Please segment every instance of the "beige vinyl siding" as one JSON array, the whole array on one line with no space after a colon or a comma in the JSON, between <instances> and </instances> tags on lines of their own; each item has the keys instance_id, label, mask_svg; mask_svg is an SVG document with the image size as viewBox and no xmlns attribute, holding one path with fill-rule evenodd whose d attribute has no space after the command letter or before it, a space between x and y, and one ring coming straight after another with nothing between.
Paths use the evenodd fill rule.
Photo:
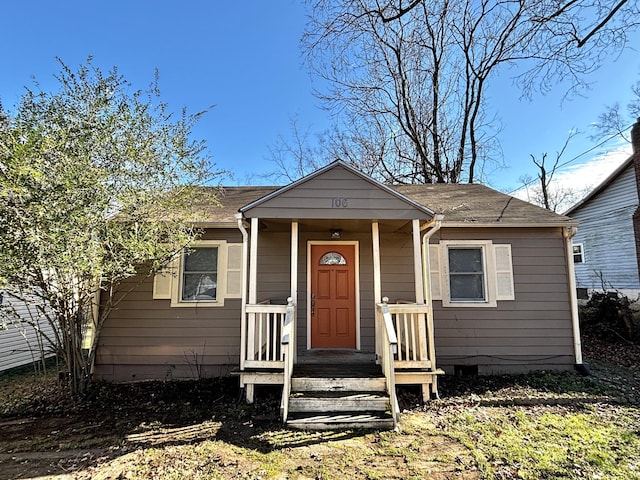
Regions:
<instances>
[{"instance_id":1,"label":"beige vinyl siding","mask_svg":"<svg viewBox=\"0 0 640 480\"><path fill-rule=\"evenodd\" d=\"M414 256L412 235L408 233L397 233L393 234L381 234L380 245L381 269L381 289L382 297L388 297L390 302L406 301L411 302L415 302L415 284L413 260Z\"/></svg>"},{"instance_id":2,"label":"beige vinyl siding","mask_svg":"<svg viewBox=\"0 0 640 480\"><path fill-rule=\"evenodd\" d=\"M493 244L511 244L516 300L498 300L496 308L442 308L442 301L434 301L434 313L436 352L439 365L450 371L457 365L478 365L480 373L518 371L546 368L570 368L573 364L572 330L564 242L560 228L483 228L453 229L445 227L432 238L432 243L442 240L492 240ZM100 338L96 372L97 377L119 381L193 376L196 358L206 376L224 374L239 363L241 299L227 299L223 307L194 307L170 308L170 300L152 300L153 280L147 279L119 305L107 322ZM290 230L271 231L267 228L259 233L256 298L282 304L290 294ZM415 301L412 236L409 232L381 233L382 295L393 301ZM356 233L344 231L340 241L358 241L360 298L361 349L366 352L375 350L373 272L371 230ZM297 335L299 352L307 349L307 242L328 240L328 230L301 228L298 247ZM204 239L221 239L236 243L241 241L240 232L232 230L208 231Z\"/></svg>"},{"instance_id":3,"label":"beige vinyl siding","mask_svg":"<svg viewBox=\"0 0 640 480\"><path fill-rule=\"evenodd\" d=\"M223 307L208 307L204 306L175 308L170 306L171 299L153 299L153 278L133 277L122 286L123 290L139 281L143 282L127 296L110 315L103 328L98 345L95 374L98 379L117 381L129 381L170 378L192 378L197 375L196 364L201 365L201 375L208 377L228 374L230 369L239 364L241 299L226 299ZM202 239L241 242L242 238L239 231L219 229L205 232Z\"/></svg>"},{"instance_id":4,"label":"beige vinyl siding","mask_svg":"<svg viewBox=\"0 0 640 480\"><path fill-rule=\"evenodd\" d=\"M100 337L96 365L97 378L119 381L143 380L149 378L193 378L196 363L202 365L203 376L216 376L227 371L230 365L237 365L239 361L240 327L240 300L229 300L220 308L195 307L191 308L171 308L169 300L152 300L152 280L148 277L141 285L127 296L106 322ZM137 276L129 282L138 280Z\"/></svg>"},{"instance_id":5,"label":"beige vinyl siding","mask_svg":"<svg viewBox=\"0 0 640 480\"><path fill-rule=\"evenodd\" d=\"M290 256L291 232L260 232L258 240L257 283L257 298L258 302L268 300L273 303L284 304L290 293L290 267L291 263Z\"/></svg>"},{"instance_id":6,"label":"beige vinyl siding","mask_svg":"<svg viewBox=\"0 0 640 480\"><path fill-rule=\"evenodd\" d=\"M492 240L494 244L511 244L515 293L515 301L498 300L496 308L442 308L442 301L434 301L435 343L439 366L451 371L454 365L478 365L479 373L494 373L546 368L569 368L574 364L571 319L565 249L561 229L513 229L505 228L487 229L475 228L463 230L443 228L430 243L442 240Z\"/></svg>"}]
</instances>

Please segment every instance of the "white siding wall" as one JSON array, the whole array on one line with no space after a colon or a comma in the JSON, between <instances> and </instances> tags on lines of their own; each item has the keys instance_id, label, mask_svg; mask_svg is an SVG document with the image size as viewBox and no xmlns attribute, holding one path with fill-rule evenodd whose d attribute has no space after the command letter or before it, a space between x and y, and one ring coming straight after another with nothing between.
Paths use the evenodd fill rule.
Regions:
<instances>
[{"instance_id":1,"label":"white siding wall","mask_svg":"<svg viewBox=\"0 0 640 480\"><path fill-rule=\"evenodd\" d=\"M37 334L35 329L27 323L8 318L0 315L0 371L28 364L41 359L41 350L45 351L45 356L52 356L51 349L46 339ZM35 322L45 335L52 337L53 331L47 320L39 317L35 307L21 302L13 301L11 303L20 318ZM2 303L4 307L8 307L10 300L5 296Z\"/></svg>"},{"instance_id":2,"label":"white siding wall","mask_svg":"<svg viewBox=\"0 0 640 480\"><path fill-rule=\"evenodd\" d=\"M638 196L636 187L634 170L632 164L624 171L604 190L573 213L571 217L579 221L578 233L573 240L574 244L582 242L584 251L584 263L575 265L577 288L601 289L600 271L608 287L620 290L636 292L640 289L632 216L638 205Z\"/></svg>"}]
</instances>

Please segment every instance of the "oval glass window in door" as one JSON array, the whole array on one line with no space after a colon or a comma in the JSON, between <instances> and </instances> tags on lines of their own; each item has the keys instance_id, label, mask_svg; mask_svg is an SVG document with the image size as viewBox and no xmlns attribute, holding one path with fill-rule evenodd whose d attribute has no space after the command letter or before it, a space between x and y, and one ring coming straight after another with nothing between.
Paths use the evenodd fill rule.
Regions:
<instances>
[{"instance_id":1,"label":"oval glass window in door","mask_svg":"<svg viewBox=\"0 0 640 480\"><path fill-rule=\"evenodd\" d=\"M345 265L347 264L346 260L340 253L334 252L328 252L322 257L320 261L320 265Z\"/></svg>"}]
</instances>

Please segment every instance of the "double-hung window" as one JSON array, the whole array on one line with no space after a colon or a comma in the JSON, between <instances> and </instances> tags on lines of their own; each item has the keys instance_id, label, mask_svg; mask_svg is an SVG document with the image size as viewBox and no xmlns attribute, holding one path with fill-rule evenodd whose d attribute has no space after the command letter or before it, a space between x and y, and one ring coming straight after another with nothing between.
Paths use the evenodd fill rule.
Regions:
<instances>
[{"instance_id":1,"label":"double-hung window","mask_svg":"<svg viewBox=\"0 0 640 480\"><path fill-rule=\"evenodd\" d=\"M482 247L457 247L451 246L447 249L449 270L449 284L450 298L451 302L483 302L487 300L487 292L485 280L485 267L484 256Z\"/></svg>"},{"instance_id":2,"label":"double-hung window","mask_svg":"<svg viewBox=\"0 0 640 480\"><path fill-rule=\"evenodd\" d=\"M584 247L582 243L577 243L572 245L573 252L573 256L574 264L580 264L584 263Z\"/></svg>"},{"instance_id":3,"label":"double-hung window","mask_svg":"<svg viewBox=\"0 0 640 480\"><path fill-rule=\"evenodd\" d=\"M429 245L429 262L431 299L442 300L443 307L496 307L499 300L515 300L511 251L511 244L495 244L490 240L443 240L438 243Z\"/></svg>"},{"instance_id":4,"label":"double-hung window","mask_svg":"<svg viewBox=\"0 0 640 480\"><path fill-rule=\"evenodd\" d=\"M210 247L193 247L186 250L183 254L182 285L181 292L181 301L185 302L194 301L217 301L218 273L218 263L219 249L216 245Z\"/></svg>"},{"instance_id":5,"label":"double-hung window","mask_svg":"<svg viewBox=\"0 0 640 480\"><path fill-rule=\"evenodd\" d=\"M223 240L198 240L188 247L163 269L154 276L153 289L153 298L158 300L165 299L171 300L171 307L217 307L224 306L225 299L242 298L242 272L243 244L229 243Z\"/></svg>"}]
</instances>

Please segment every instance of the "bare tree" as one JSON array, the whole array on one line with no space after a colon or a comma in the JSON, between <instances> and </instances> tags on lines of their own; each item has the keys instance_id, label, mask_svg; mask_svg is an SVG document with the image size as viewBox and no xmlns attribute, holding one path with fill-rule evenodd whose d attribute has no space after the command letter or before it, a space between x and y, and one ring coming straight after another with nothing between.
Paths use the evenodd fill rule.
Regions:
<instances>
[{"instance_id":1,"label":"bare tree","mask_svg":"<svg viewBox=\"0 0 640 480\"><path fill-rule=\"evenodd\" d=\"M517 81L525 93L548 90L560 80L569 80L576 90L585 85L583 75L598 68L604 54L625 45L626 29L638 25L638 4L624 1L613 4L602 0L571 0L563 2L536 0L414 0L410 1L350 0L317 0L312 3L311 18L303 43L312 71L326 81L330 88L318 93L341 125L341 136L326 143L338 147L343 158L349 158L375 172L386 181L406 183L475 181L483 175L478 170L484 162L497 158L496 119L489 111L486 92L490 82L503 66L519 65ZM596 23L587 23L585 17Z\"/></svg>"},{"instance_id":2,"label":"bare tree","mask_svg":"<svg viewBox=\"0 0 640 480\"><path fill-rule=\"evenodd\" d=\"M560 163L563 156L570 142L579 133L574 130L569 133L560 151L556 151L555 159L551 168L547 162L548 153L544 151L539 158L532 154L530 156L534 164L537 168L537 175L535 179L530 175L526 175L520 178L525 193L528 201L552 211L557 212L562 211L585 195L589 187L578 189L564 185L557 180L556 174L561 167L565 165Z\"/></svg>"},{"instance_id":3,"label":"bare tree","mask_svg":"<svg viewBox=\"0 0 640 480\"><path fill-rule=\"evenodd\" d=\"M595 36L613 22L615 15L621 16L620 11L624 12L624 8L629 0L620 0L616 2L605 1L603 2L595 2L590 5L597 6L599 16L593 18L590 23L583 26L583 32L576 31L573 40L578 48L582 48ZM383 5L378 4L377 8L374 9L370 12L377 14L384 23L395 21L407 14L412 10L420 5L425 0L412 0L408 5L404 5L402 1L395 3ZM558 8L548 16L554 18L560 16L567 10L580 3L575 0L569 0L556 6Z\"/></svg>"},{"instance_id":4,"label":"bare tree","mask_svg":"<svg viewBox=\"0 0 640 480\"><path fill-rule=\"evenodd\" d=\"M275 164L276 170L262 177L278 182L283 181L290 183L320 168L323 164L327 163L325 150L312 137L311 126L300 126L299 118L295 116L290 119L290 136L279 135L274 145L269 147L269 159Z\"/></svg>"},{"instance_id":5,"label":"bare tree","mask_svg":"<svg viewBox=\"0 0 640 480\"><path fill-rule=\"evenodd\" d=\"M632 95L631 99L626 106L626 112L619 102L607 107L605 111L599 115L598 121L593 125L597 132L592 137L593 140L602 140L602 138L619 136L628 143L632 142L629 133L632 124L638 119L640 119L640 81L638 81L631 87Z\"/></svg>"}]
</instances>

